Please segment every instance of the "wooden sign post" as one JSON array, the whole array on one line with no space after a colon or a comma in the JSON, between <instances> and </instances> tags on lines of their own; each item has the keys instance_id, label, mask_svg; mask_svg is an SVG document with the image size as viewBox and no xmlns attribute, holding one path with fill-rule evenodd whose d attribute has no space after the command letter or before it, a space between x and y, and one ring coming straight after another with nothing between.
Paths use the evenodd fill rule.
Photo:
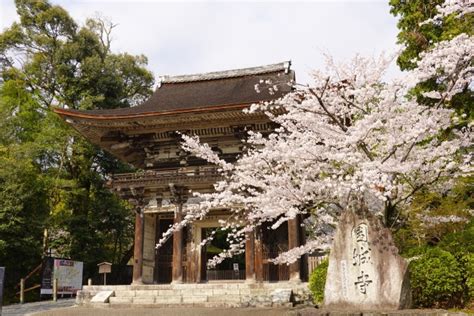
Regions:
<instances>
[{"instance_id":1,"label":"wooden sign post","mask_svg":"<svg viewBox=\"0 0 474 316\"><path fill-rule=\"evenodd\" d=\"M103 274L104 281L104 285L106 285L106 275L107 273L111 273L111 268L112 264L108 262L102 262L97 265L99 268L99 274Z\"/></svg>"}]
</instances>

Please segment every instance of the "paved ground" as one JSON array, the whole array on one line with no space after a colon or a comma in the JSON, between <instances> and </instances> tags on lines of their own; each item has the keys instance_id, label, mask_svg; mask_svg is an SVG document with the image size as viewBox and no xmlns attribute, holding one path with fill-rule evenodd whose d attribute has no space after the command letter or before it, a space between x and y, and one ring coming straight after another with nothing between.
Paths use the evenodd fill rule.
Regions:
<instances>
[{"instance_id":1,"label":"paved ground","mask_svg":"<svg viewBox=\"0 0 474 316\"><path fill-rule=\"evenodd\" d=\"M330 311L320 310L313 308L212 308L190 307L158 308L91 308L74 306L75 299L64 299L57 302L47 301L32 303L11 305L3 308L1 316L239 316L243 315L254 316L326 316L330 315L339 316L363 316L361 315L379 316L467 316L467 313L457 312L450 312L443 310L408 310L385 312L353 313L345 311Z\"/></svg>"},{"instance_id":2,"label":"paved ground","mask_svg":"<svg viewBox=\"0 0 474 316\"><path fill-rule=\"evenodd\" d=\"M182 307L166 308L96 308L71 307L32 314L35 316L91 316L95 315L100 316L180 316L239 316L243 315L254 316L285 316L296 315L290 309L286 308L210 308L190 307L186 308Z\"/></svg>"},{"instance_id":3,"label":"paved ground","mask_svg":"<svg viewBox=\"0 0 474 316\"><path fill-rule=\"evenodd\" d=\"M50 301L44 301L31 303L21 304L8 305L3 307L1 315L4 316L21 316L42 311L47 311L53 309L69 307L75 305L75 299L61 299L56 302Z\"/></svg>"}]
</instances>

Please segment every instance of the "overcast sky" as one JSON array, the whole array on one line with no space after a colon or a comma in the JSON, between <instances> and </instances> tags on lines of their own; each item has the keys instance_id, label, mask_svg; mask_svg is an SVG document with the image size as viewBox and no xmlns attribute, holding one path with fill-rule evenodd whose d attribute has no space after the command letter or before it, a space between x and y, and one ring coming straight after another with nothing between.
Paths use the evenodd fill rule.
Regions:
<instances>
[{"instance_id":1,"label":"overcast sky","mask_svg":"<svg viewBox=\"0 0 474 316\"><path fill-rule=\"evenodd\" d=\"M78 23L83 23L86 18L100 14L112 20L118 26L114 29L112 49L116 52L124 52L147 55L149 62L149 68L156 76L166 74L171 75L186 74L231 69L269 64L292 59L292 68L296 70L297 81L304 84L310 81L308 74L312 69L323 67L324 63L322 52L328 52L340 60L347 59L358 53L365 55L377 55L384 51L390 53L396 52L396 20L389 12L388 0L358 1L257 1L187 1L160 1L104 0L100 1L84 0L53 0L52 3L62 5ZM2 30L17 18L13 0L0 0L0 26ZM389 77L398 72L395 64L390 71Z\"/></svg>"}]
</instances>

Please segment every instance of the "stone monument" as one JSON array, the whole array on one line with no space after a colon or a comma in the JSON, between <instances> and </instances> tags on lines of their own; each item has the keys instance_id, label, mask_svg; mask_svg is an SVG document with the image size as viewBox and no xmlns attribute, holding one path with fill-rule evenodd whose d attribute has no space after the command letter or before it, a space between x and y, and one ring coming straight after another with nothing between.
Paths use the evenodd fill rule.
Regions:
<instances>
[{"instance_id":1,"label":"stone monument","mask_svg":"<svg viewBox=\"0 0 474 316\"><path fill-rule=\"evenodd\" d=\"M384 227L380 219L367 211L363 210L356 211L348 210L341 215L330 255L324 299L324 307L332 309L371 310L389 310L409 308L411 301L407 261L398 255L398 249L394 244L390 230Z\"/></svg>"}]
</instances>

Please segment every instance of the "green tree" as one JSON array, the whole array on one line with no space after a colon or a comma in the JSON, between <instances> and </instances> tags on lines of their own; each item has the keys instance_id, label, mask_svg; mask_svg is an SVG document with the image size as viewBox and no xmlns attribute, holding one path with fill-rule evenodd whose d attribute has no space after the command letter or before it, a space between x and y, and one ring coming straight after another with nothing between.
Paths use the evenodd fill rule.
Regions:
<instances>
[{"instance_id":1,"label":"green tree","mask_svg":"<svg viewBox=\"0 0 474 316\"><path fill-rule=\"evenodd\" d=\"M126 204L108 191L104 183L108 174L131 169L103 151L90 144L52 112L53 107L80 109L100 109L132 106L144 101L152 92L153 76L146 68L147 60L144 56L134 56L127 54L114 54L111 50L111 34L114 24L99 18L88 19L84 25L78 25L62 7L39 0L18 0L15 2L20 21L0 33L0 198L0 262L6 264L9 285L18 282L18 276L25 274L37 264L46 247L55 249L58 255L84 261L86 277L96 271L96 262L104 260L119 263L129 251L133 238L133 215ZM20 267L14 263L25 262ZM43 244L44 231L47 235Z\"/></svg>"},{"instance_id":2,"label":"green tree","mask_svg":"<svg viewBox=\"0 0 474 316\"><path fill-rule=\"evenodd\" d=\"M397 24L399 31L397 36L398 42L405 47L397 59L397 63L402 70L412 69L416 67L416 62L419 58L421 53L433 47L436 43L450 39L462 33L470 35L474 35L474 13L466 14L460 17L454 13L435 23L422 23L438 14L437 6L445 2L444 0L413 0L409 1L401 0L388 0L391 8L390 12L399 19ZM451 106L460 112L466 114L466 120L460 123L466 123L474 118L474 97L472 89L466 86L464 93L458 95L451 100ZM430 104L436 105L438 101L431 99L422 97L422 92L439 89L438 84L434 79L421 84L415 89L414 93L420 101Z\"/></svg>"},{"instance_id":3,"label":"green tree","mask_svg":"<svg viewBox=\"0 0 474 316\"><path fill-rule=\"evenodd\" d=\"M397 37L398 43L404 45L404 49L397 59L398 64L402 70L413 69L416 65L415 61L419 58L420 53L432 47L436 43L441 41L450 39L455 36L464 33L472 35L474 31L473 26L473 15L468 15L458 18L453 15L448 17L441 23L422 23L438 14L437 6L443 4L446 0L413 0L409 1L403 0L390 0L389 3L391 8L390 12L395 16L399 18L397 25L400 31Z\"/></svg>"},{"instance_id":4,"label":"green tree","mask_svg":"<svg viewBox=\"0 0 474 316\"><path fill-rule=\"evenodd\" d=\"M409 257L421 255L421 259L414 261L411 265L415 304L419 306L458 306L468 303L469 298L474 298L469 292L472 281L471 275L473 250L471 246L473 217L470 211L474 208L473 176L468 176L457 181L452 189L441 192L420 191L413 198L413 202L409 210L401 216L403 225L396 233L395 237L402 253ZM396 61L402 70L413 69L423 53L442 41L450 39L462 33L472 36L474 32L474 16L473 12L460 16L454 13L432 23L422 23L438 14L437 6L442 5L446 0L432 0L428 1L418 0L409 1L401 0L389 0L392 14L398 18L398 43L405 47ZM453 129L464 128L470 124L474 118L474 95L471 87L466 85L463 92L455 96L450 102L450 106L464 117ZM419 84L412 92L418 101L437 107L438 100L423 97L423 92L441 89L436 78ZM449 137L451 131L447 130L441 137ZM430 275L431 279L423 276L423 274Z\"/></svg>"}]
</instances>

